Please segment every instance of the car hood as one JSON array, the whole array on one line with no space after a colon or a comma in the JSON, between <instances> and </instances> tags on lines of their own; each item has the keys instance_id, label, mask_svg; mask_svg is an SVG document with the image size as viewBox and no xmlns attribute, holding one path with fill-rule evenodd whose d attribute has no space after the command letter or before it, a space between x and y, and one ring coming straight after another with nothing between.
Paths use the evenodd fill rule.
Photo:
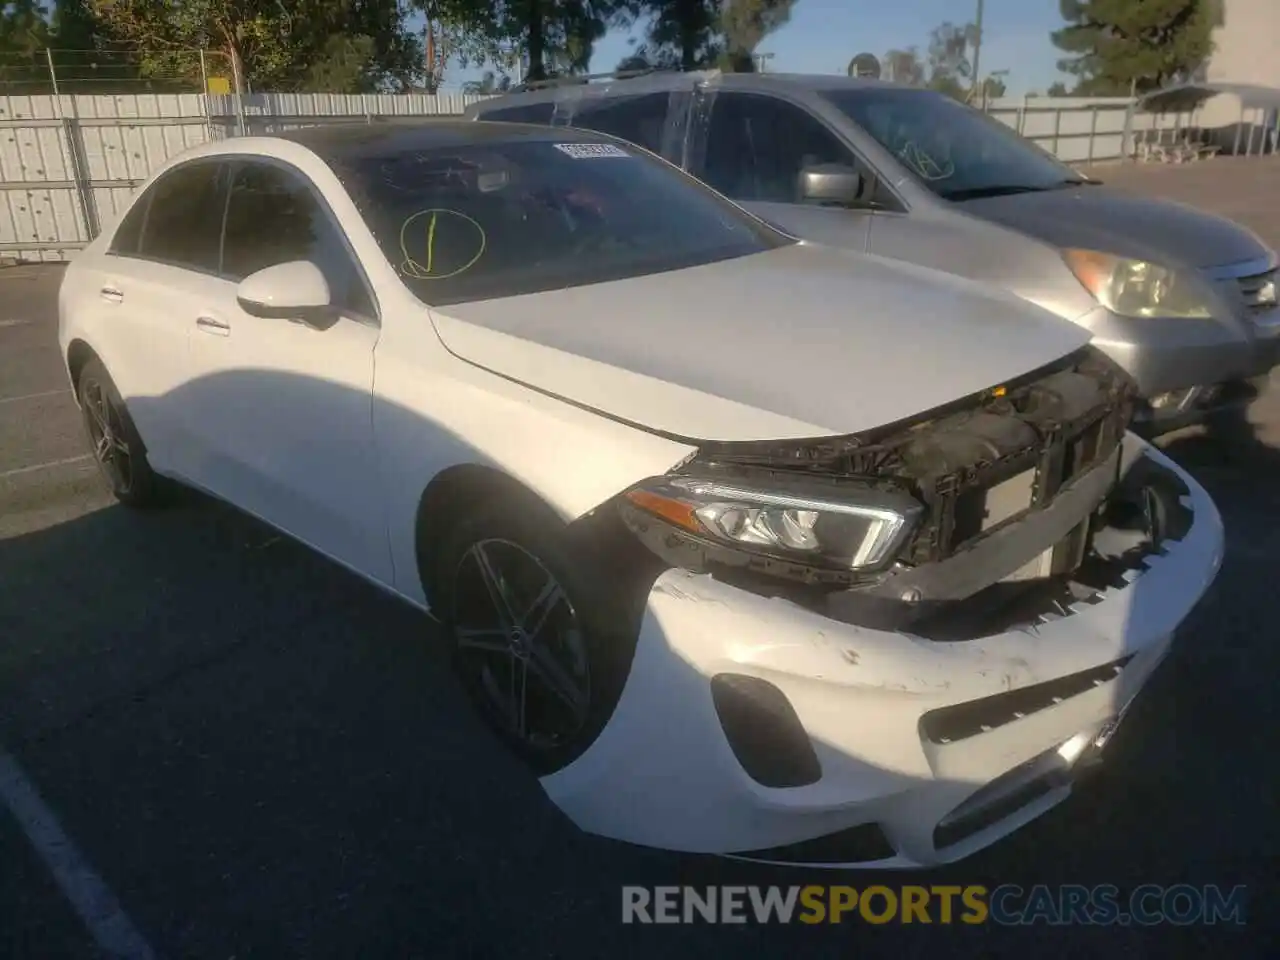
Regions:
<instances>
[{"instance_id":1,"label":"car hood","mask_svg":"<svg viewBox=\"0 0 1280 960\"><path fill-rule=\"evenodd\" d=\"M807 244L795 244L765 253L632 279L432 309L433 322L445 346L460 358L516 381L639 426L683 438L707 440L781 439L852 433L902 420L1018 377L1062 357L1088 342L1088 332L1008 294L919 266Z\"/></svg>"},{"instance_id":2,"label":"car hood","mask_svg":"<svg viewBox=\"0 0 1280 960\"><path fill-rule=\"evenodd\" d=\"M1266 255L1266 247L1256 235L1239 224L1171 201L1152 199L1105 186L1087 187L977 199L956 204L955 210L1016 230L1059 247L1092 249L1138 259L1208 268L1257 259Z\"/></svg>"}]
</instances>

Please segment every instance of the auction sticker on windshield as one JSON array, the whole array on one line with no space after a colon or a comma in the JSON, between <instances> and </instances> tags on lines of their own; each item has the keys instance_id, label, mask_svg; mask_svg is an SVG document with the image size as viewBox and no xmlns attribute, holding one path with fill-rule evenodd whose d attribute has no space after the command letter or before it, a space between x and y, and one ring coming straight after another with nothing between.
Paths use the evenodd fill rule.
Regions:
<instances>
[{"instance_id":1,"label":"auction sticker on windshield","mask_svg":"<svg viewBox=\"0 0 1280 960\"><path fill-rule=\"evenodd\" d=\"M618 157L626 157L630 156L625 151L616 146L609 144L581 143L555 143L555 148L575 159L588 159Z\"/></svg>"}]
</instances>

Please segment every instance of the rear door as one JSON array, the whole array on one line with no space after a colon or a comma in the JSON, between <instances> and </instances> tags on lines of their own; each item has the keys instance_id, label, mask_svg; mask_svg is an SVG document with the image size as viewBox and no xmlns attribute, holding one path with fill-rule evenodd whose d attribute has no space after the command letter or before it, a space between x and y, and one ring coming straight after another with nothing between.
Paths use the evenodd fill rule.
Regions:
<instances>
[{"instance_id":1,"label":"rear door","mask_svg":"<svg viewBox=\"0 0 1280 960\"><path fill-rule=\"evenodd\" d=\"M121 394L157 469L186 473L190 465L191 444L182 409L189 371L190 301L203 290L216 285L222 212L226 194L226 165L215 158L182 164L161 175L131 208L115 234L105 255L94 261L89 286L102 326L100 343L95 344Z\"/></svg>"}]
</instances>

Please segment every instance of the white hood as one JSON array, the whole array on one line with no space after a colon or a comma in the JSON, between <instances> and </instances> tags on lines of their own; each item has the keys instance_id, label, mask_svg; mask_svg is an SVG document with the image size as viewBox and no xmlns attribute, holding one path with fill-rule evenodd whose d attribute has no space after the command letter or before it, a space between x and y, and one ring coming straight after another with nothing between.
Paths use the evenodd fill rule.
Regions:
<instances>
[{"instance_id":1,"label":"white hood","mask_svg":"<svg viewBox=\"0 0 1280 960\"><path fill-rule=\"evenodd\" d=\"M800 243L766 253L673 272L511 298L453 305L431 311L438 333L448 349L461 358L538 389L651 429L697 440L783 439L852 433L904 419L1018 377L1066 355L1089 341L1085 330L1007 294L953 276L883 258Z\"/></svg>"}]
</instances>

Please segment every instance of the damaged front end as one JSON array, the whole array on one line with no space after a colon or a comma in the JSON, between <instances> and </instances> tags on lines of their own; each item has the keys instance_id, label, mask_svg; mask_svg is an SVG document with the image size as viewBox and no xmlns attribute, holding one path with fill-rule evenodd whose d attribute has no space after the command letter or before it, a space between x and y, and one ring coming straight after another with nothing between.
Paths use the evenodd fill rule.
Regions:
<instances>
[{"instance_id":1,"label":"damaged front end","mask_svg":"<svg viewBox=\"0 0 1280 960\"><path fill-rule=\"evenodd\" d=\"M1137 468L1122 471L1122 444L1133 412L1134 385L1120 369L1091 347L1049 367L914 419L858 435L802 441L710 443L670 474L638 484L618 498L625 525L665 564L711 575L763 595L782 596L839 621L944 640L970 639L1051 616L1108 588L1187 524L1177 477L1140 460Z\"/></svg>"}]
</instances>

